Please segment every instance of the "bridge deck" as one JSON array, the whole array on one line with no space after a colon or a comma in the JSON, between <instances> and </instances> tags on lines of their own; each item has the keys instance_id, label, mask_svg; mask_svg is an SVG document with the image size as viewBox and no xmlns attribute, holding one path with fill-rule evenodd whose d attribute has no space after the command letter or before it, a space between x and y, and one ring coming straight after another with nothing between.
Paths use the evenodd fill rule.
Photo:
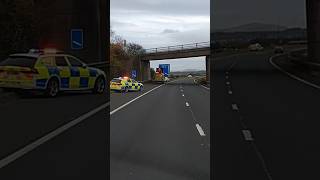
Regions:
<instances>
[{"instance_id":1,"label":"bridge deck","mask_svg":"<svg viewBox=\"0 0 320 180\"><path fill-rule=\"evenodd\" d=\"M202 43L198 43L182 45L174 46L163 47L157 48L147 49L145 54L141 57L141 60L147 61L148 60L156 60L171 59L186 58L190 57L209 56L210 54L210 44L209 42L206 42Z\"/></svg>"}]
</instances>

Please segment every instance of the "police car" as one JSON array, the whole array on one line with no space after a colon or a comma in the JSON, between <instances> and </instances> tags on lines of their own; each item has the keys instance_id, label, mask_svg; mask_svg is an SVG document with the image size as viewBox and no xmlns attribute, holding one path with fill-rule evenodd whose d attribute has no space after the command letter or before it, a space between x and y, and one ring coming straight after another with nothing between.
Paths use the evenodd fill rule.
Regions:
<instances>
[{"instance_id":1,"label":"police car","mask_svg":"<svg viewBox=\"0 0 320 180\"><path fill-rule=\"evenodd\" d=\"M106 74L101 70L88 66L77 58L68 54L58 53L54 50L43 51L37 50L32 50L28 53L14 54L10 55L7 59L0 63L0 88L9 89L41 90L48 96L52 97L56 96L60 91L75 90L91 90L95 93L103 93L106 88Z\"/></svg>"},{"instance_id":2,"label":"police car","mask_svg":"<svg viewBox=\"0 0 320 180\"><path fill-rule=\"evenodd\" d=\"M122 92L135 91L142 91L143 89L143 84L133 79L126 77L121 77L117 78L113 78L110 82L110 90L118 91Z\"/></svg>"}]
</instances>

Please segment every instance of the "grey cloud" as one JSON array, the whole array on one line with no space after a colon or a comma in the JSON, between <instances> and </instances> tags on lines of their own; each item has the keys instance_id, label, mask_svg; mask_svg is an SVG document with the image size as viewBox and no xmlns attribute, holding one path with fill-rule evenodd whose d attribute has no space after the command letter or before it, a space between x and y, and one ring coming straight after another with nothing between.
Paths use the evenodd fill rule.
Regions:
<instances>
[{"instance_id":1,"label":"grey cloud","mask_svg":"<svg viewBox=\"0 0 320 180\"><path fill-rule=\"evenodd\" d=\"M111 0L111 11L124 10L129 10L139 11L147 13L159 14L168 15L173 15L177 14L184 15L182 14L191 15L195 14L198 15L209 15L210 13L210 6L209 8L210 1L208 0Z\"/></svg>"},{"instance_id":2,"label":"grey cloud","mask_svg":"<svg viewBox=\"0 0 320 180\"><path fill-rule=\"evenodd\" d=\"M120 21L111 20L111 26L122 27L133 26L137 26L137 25L133 23L129 23Z\"/></svg>"},{"instance_id":3,"label":"grey cloud","mask_svg":"<svg viewBox=\"0 0 320 180\"><path fill-rule=\"evenodd\" d=\"M140 44L146 49L151 48L162 47L199 42L204 41L209 41L210 37L209 32L210 0L111 0L111 25L117 34L125 38L128 42L132 42ZM173 70L178 70L194 68L199 69L205 69L204 57L200 58L191 58L178 61L180 62L170 61L161 61L161 63L170 63ZM131 27L131 22L138 26ZM156 65L153 62L152 65Z\"/></svg>"},{"instance_id":4,"label":"grey cloud","mask_svg":"<svg viewBox=\"0 0 320 180\"><path fill-rule=\"evenodd\" d=\"M199 42L206 42L210 41L210 30L208 29L198 29L196 30L181 32L177 34L173 34L169 36L172 42L176 42L180 44L196 43Z\"/></svg>"},{"instance_id":5,"label":"grey cloud","mask_svg":"<svg viewBox=\"0 0 320 180\"><path fill-rule=\"evenodd\" d=\"M178 30L170 29L166 29L162 31L162 34L169 34L181 32Z\"/></svg>"}]
</instances>

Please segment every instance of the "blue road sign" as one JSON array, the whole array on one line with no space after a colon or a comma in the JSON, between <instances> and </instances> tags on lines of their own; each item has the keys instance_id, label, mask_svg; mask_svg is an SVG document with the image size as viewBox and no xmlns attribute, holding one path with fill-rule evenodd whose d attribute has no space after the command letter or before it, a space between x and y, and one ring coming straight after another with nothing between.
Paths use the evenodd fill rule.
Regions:
<instances>
[{"instance_id":1,"label":"blue road sign","mask_svg":"<svg viewBox=\"0 0 320 180\"><path fill-rule=\"evenodd\" d=\"M162 69L163 72L165 77L168 77L170 72L170 64L159 64L159 68Z\"/></svg>"},{"instance_id":2,"label":"blue road sign","mask_svg":"<svg viewBox=\"0 0 320 180\"><path fill-rule=\"evenodd\" d=\"M137 77L137 73L136 70L132 70L131 76L132 78L136 78Z\"/></svg>"},{"instance_id":3,"label":"blue road sign","mask_svg":"<svg viewBox=\"0 0 320 180\"><path fill-rule=\"evenodd\" d=\"M78 50L83 49L83 43L84 45L83 38L83 30L81 29L72 29L71 32L71 49Z\"/></svg>"}]
</instances>

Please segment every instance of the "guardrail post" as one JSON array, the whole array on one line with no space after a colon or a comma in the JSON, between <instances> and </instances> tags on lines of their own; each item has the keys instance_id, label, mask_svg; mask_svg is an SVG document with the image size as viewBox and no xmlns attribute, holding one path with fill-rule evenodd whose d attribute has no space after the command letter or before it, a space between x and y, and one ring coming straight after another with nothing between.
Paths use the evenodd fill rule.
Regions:
<instances>
[{"instance_id":1,"label":"guardrail post","mask_svg":"<svg viewBox=\"0 0 320 180\"><path fill-rule=\"evenodd\" d=\"M198 48L198 43L196 43L196 48Z\"/></svg>"}]
</instances>

